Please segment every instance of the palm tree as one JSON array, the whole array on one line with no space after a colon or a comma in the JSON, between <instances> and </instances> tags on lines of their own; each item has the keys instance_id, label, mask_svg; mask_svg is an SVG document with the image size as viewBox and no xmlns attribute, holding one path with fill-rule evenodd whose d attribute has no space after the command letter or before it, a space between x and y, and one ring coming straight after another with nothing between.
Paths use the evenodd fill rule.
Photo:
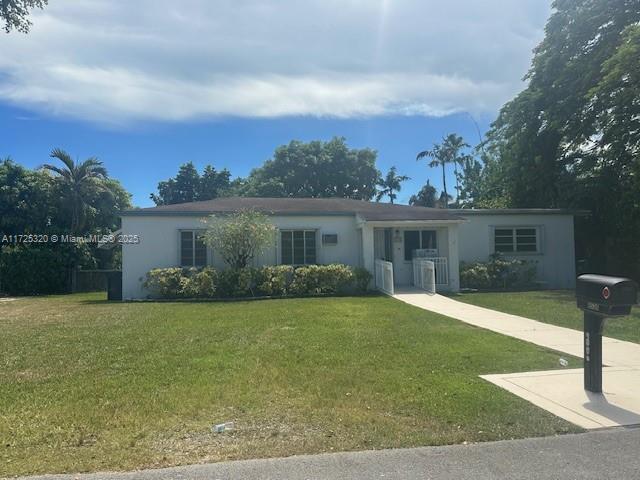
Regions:
<instances>
[{"instance_id":1,"label":"palm tree","mask_svg":"<svg viewBox=\"0 0 640 480\"><path fill-rule=\"evenodd\" d=\"M401 183L410 179L410 177L396 174L396 167L392 166L387 173L384 179L379 179L376 185L383 187L377 191L376 201L380 201L385 195L389 196L390 201L393 205L396 196L395 192L401 190Z\"/></svg>"},{"instance_id":2,"label":"palm tree","mask_svg":"<svg viewBox=\"0 0 640 480\"><path fill-rule=\"evenodd\" d=\"M409 200L410 205L426 207L435 208L438 201L436 197L436 189L430 185L430 181L428 179L427 182L421 189L417 194L411 196Z\"/></svg>"},{"instance_id":3,"label":"palm tree","mask_svg":"<svg viewBox=\"0 0 640 480\"><path fill-rule=\"evenodd\" d=\"M431 150L426 150L421 152L416 156L416 160L420 160L426 157L432 159L429 163L429 167L442 167L443 190L445 199L450 197L447 191L446 180L446 166L449 162L454 164L456 179L456 188L459 197L459 187L458 164L461 164L469 155L461 155L460 152L463 148L468 148L469 146L462 137L455 134L450 134L443 138L442 144L435 144Z\"/></svg>"},{"instance_id":4,"label":"palm tree","mask_svg":"<svg viewBox=\"0 0 640 480\"><path fill-rule=\"evenodd\" d=\"M439 198L436 202L436 208L444 208L444 209L448 208L448 204L453 200L451 196L442 191Z\"/></svg>"},{"instance_id":5,"label":"palm tree","mask_svg":"<svg viewBox=\"0 0 640 480\"><path fill-rule=\"evenodd\" d=\"M454 165L454 170L456 181L456 206L460 196L460 188L459 181L460 179L458 171L458 166L463 164L463 162L470 156L465 154L460 153L462 149L471 147L468 145L461 136L454 134L450 134L443 140L449 153L451 160L450 160Z\"/></svg>"},{"instance_id":6,"label":"palm tree","mask_svg":"<svg viewBox=\"0 0 640 480\"><path fill-rule=\"evenodd\" d=\"M71 229L72 233L79 233L85 223L85 217L87 202L87 198L93 193L104 188L102 181L107 178L107 172L100 161L96 157L91 157L82 162L74 162L70 155L62 149L54 149L49 156L59 160L64 164L64 168L49 164L44 164L42 168L56 174L62 183L69 200L72 214L71 217Z\"/></svg>"}]
</instances>

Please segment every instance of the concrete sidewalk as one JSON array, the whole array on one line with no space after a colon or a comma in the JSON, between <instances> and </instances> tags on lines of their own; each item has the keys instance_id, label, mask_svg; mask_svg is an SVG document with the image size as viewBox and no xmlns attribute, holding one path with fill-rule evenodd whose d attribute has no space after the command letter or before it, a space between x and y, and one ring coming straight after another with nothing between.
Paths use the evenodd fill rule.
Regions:
<instances>
[{"instance_id":1,"label":"concrete sidewalk","mask_svg":"<svg viewBox=\"0 0 640 480\"><path fill-rule=\"evenodd\" d=\"M63 475L51 475L29 478L41 480L230 480L366 480L370 479L399 480L556 480L560 478L570 480L630 479L637 478L640 470L640 458L637 451L640 440L640 429L616 429L585 434L464 445L298 456L286 458L228 462L121 473L106 473Z\"/></svg>"},{"instance_id":2,"label":"concrete sidewalk","mask_svg":"<svg viewBox=\"0 0 640 480\"><path fill-rule=\"evenodd\" d=\"M640 344L603 337L603 364L609 367L603 370L603 394L594 394L584 391L582 369L487 375L481 377L568 421L587 429L640 424ZM553 350L582 358L583 354L583 336L582 332L476 306L457 301L441 295L427 295L423 290L406 289L398 292L394 297L406 303L465 322L472 325L525 341Z\"/></svg>"}]
</instances>

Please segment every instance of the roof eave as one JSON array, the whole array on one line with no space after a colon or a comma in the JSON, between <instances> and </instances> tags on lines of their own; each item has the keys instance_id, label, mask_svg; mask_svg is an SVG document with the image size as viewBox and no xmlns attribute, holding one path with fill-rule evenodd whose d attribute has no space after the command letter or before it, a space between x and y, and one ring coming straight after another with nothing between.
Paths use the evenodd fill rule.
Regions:
<instances>
[{"instance_id":1,"label":"roof eave","mask_svg":"<svg viewBox=\"0 0 640 480\"><path fill-rule=\"evenodd\" d=\"M468 222L468 220L464 218L456 219L401 219L379 220L367 220L363 218L359 221L359 224L366 224L370 226L377 227L407 226L424 225L445 225L460 224Z\"/></svg>"},{"instance_id":2,"label":"roof eave","mask_svg":"<svg viewBox=\"0 0 640 480\"><path fill-rule=\"evenodd\" d=\"M121 212L119 217L142 216L193 216L200 217L214 215L229 215L236 212L230 211L177 211L165 210L157 211L140 209L142 210L132 210ZM296 212L285 212L261 211L262 214L273 216L348 216L352 217L356 215L354 212L333 212L329 211L311 212L306 212L302 211Z\"/></svg>"}]
</instances>

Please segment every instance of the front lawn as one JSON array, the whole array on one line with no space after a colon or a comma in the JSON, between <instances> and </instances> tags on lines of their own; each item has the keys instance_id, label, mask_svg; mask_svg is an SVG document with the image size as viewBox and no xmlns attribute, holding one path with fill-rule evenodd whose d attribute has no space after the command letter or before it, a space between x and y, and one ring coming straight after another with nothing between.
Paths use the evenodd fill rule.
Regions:
<instances>
[{"instance_id":1,"label":"front lawn","mask_svg":"<svg viewBox=\"0 0 640 480\"><path fill-rule=\"evenodd\" d=\"M576 307L575 291L565 290L544 290L542 291L493 293L472 293L456 295L452 298L468 303L557 325L583 331L583 312ZM632 315L627 317L608 318L605 323L604 335L622 340L640 343L640 309L636 307L632 311Z\"/></svg>"},{"instance_id":2,"label":"front lawn","mask_svg":"<svg viewBox=\"0 0 640 480\"><path fill-rule=\"evenodd\" d=\"M21 474L131 469L223 460L334 451L472 442L578 431L574 426L477 377L481 374L559 368L557 353L415 308L386 297L299 299L221 303L110 303L100 294L75 295L0 302L0 476ZM211 433L211 424L234 420L235 430L221 434ZM580 364L573 358L570 367Z\"/></svg>"}]
</instances>

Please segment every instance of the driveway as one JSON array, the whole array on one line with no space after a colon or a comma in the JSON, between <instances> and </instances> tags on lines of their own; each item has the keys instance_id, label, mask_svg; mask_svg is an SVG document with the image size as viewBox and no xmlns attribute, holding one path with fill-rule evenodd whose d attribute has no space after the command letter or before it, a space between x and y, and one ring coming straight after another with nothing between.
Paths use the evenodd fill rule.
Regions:
<instances>
[{"instance_id":1,"label":"driveway","mask_svg":"<svg viewBox=\"0 0 640 480\"><path fill-rule=\"evenodd\" d=\"M31 477L40 480L215 480L241 479L246 480L304 480L308 479L355 480L374 479L395 480L441 480L484 480L505 479L514 480L629 479L636 478L640 469L640 458L637 450L640 443L640 429L619 429L591 432L586 434L464 445L301 456L278 459L254 460L190 466L126 473L108 473Z\"/></svg>"}]
</instances>

